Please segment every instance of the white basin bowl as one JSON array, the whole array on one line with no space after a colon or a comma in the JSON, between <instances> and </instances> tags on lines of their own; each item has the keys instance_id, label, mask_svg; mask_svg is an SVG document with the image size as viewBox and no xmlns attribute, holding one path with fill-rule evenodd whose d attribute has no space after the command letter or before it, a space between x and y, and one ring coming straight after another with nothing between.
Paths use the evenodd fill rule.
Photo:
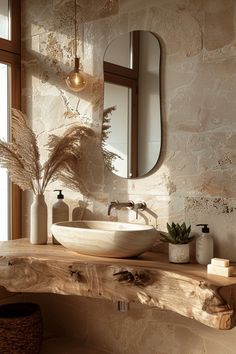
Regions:
<instances>
[{"instance_id":1,"label":"white basin bowl","mask_svg":"<svg viewBox=\"0 0 236 354\"><path fill-rule=\"evenodd\" d=\"M51 227L51 231L56 240L65 247L73 251L83 254L101 257L127 258L128 257L136 256L150 249L157 238L159 232L153 227L148 225L125 223L106 221L86 221L74 221L54 223Z\"/></svg>"}]
</instances>

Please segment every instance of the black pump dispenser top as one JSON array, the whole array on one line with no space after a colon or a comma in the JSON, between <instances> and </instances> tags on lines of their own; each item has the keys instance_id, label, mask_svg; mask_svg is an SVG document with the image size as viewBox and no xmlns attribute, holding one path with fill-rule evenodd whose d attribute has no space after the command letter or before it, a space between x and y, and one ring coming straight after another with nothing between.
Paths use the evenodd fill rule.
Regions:
<instances>
[{"instance_id":1,"label":"black pump dispenser top","mask_svg":"<svg viewBox=\"0 0 236 354\"><path fill-rule=\"evenodd\" d=\"M202 231L204 233L209 233L210 229L209 231L208 224L198 224L195 226L203 226Z\"/></svg>"},{"instance_id":2,"label":"black pump dispenser top","mask_svg":"<svg viewBox=\"0 0 236 354\"><path fill-rule=\"evenodd\" d=\"M53 191L57 191L60 193L57 195L57 199L64 199L64 195L62 194L62 190L55 190Z\"/></svg>"}]
</instances>

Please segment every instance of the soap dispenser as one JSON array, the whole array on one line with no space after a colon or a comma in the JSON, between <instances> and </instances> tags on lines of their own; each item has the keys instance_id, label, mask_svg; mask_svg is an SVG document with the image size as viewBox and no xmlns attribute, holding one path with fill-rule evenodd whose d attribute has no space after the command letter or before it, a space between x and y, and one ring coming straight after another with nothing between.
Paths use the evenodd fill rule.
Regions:
<instances>
[{"instance_id":1,"label":"soap dispenser","mask_svg":"<svg viewBox=\"0 0 236 354\"><path fill-rule=\"evenodd\" d=\"M196 240L196 259L199 264L201 264L205 265L210 263L214 255L214 242L212 237L209 232L208 224L198 224L195 226L203 226L202 229L202 233Z\"/></svg>"},{"instance_id":2,"label":"soap dispenser","mask_svg":"<svg viewBox=\"0 0 236 354\"><path fill-rule=\"evenodd\" d=\"M53 204L52 209L52 223L55 223L63 221L68 221L69 219L69 208L67 204L63 201L64 197L63 193L62 195L62 190L53 190L59 192L57 196L57 202ZM53 244L59 244L59 243L52 235L52 240Z\"/></svg>"}]
</instances>

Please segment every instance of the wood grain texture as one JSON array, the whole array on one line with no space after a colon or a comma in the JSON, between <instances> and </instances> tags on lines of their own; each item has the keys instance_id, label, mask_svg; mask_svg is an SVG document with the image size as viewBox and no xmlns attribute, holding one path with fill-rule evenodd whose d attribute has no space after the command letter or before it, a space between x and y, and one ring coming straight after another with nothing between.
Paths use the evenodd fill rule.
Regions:
<instances>
[{"instance_id":1,"label":"wood grain texture","mask_svg":"<svg viewBox=\"0 0 236 354\"><path fill-rule=\"evenodd\" d=\"M173 311L185 316L196 320L208 326L220 329L231 329L235 324L236 276L230 278L208 275L206 271L206 267L195 264L178 265L169 263L166 255L150 252L133 259L114 259L81 255L68 250L59 245L30 245L28 238L0 243L0 285L11 291L46 293L55 293L67 295L75 295L109 299L114 301L119 300L138 302L154 307Z\"/></svg>"}]
</instances>

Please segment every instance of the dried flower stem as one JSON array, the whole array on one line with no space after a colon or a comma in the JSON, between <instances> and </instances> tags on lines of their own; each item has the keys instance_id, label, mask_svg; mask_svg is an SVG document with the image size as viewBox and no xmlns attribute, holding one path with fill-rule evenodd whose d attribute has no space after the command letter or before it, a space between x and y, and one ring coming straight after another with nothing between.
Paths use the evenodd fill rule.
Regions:
<instances>
[{"instance_id":1,"label":"dried flower stem","mask_svg":"<svg viewBox=\"0 0 236 354\"><path fill-rule=\"evenodd\" d=\"M80 140L87 136L93 136L94 132L89 128L85 126L75 125L71 127L60 137L50 134L47 146L49 151L49 157L43 167L41 167L39 150L36 135L28 124L26 116L20 110L12 109L12 143L7 143L0 139L0 166L7 169L12 182L16 184L23 190L32 190L34 194L42 194L49 183L66 175L68 171L77 166L82 154L80 147ZM80 190L80 184L77 178L77 189ZM75 171L78 172L78 166Z\"/></svg>"}]
</instances>

